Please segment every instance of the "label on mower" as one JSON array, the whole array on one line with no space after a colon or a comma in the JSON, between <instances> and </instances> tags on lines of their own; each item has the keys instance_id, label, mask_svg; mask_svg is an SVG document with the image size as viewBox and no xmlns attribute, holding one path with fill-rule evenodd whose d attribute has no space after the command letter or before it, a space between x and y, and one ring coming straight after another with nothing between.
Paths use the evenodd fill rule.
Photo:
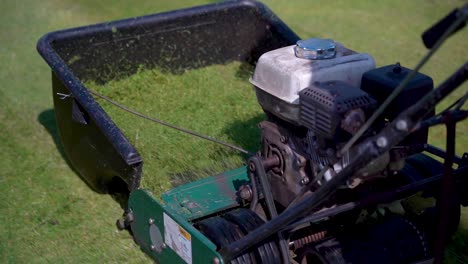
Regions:
<instances>
[{"instance_id":1,"label":"label on mower","mask_svg":"<svg viewBox=\"0 0 468 264\"><path fill-rule=\"evenodd\" d=\"M178 224L170 217L164 212L163 218L164 216L164 231L165 243L183 259L187 264L192 264L192 254L191 235L183 228Z\"/></svg>"}]
</instances>

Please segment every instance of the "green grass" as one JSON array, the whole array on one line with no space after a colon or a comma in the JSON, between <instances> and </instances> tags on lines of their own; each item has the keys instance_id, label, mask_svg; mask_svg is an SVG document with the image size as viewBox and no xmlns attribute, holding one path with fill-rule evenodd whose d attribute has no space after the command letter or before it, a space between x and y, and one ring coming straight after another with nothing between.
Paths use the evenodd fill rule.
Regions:
<instances>
[{"instance_id":1,"label":"green grass","mask_svg":"<svg viewBox=\"0 0 468 264\"><path fill-rule=\"evenodd\" d=\"M2 2L0 12L0 185L0 262L5 263L41 263L150 262L133 242L128 233L115 231L114 220L122 214L119 205L106 195L99 195L90 190L68 165L61 153L52 108L50 69L35 52L35 44L39 37L50 31L128 17L164 11L204 3L196 0L156 1L69 0L19 1L7 0ZM455 6L461 5L464 1L405 1L401 0L387 1L308 1L304 0L290 1L273 0L264 2L301 36L331 37L358 51L371 53L380 66L398 61L411 68L425 52L419 38L420 32ZM439 83L468 57L466 46L468 31L464 31L451 39L422 71ZM451 262L466 260L468 244L468 211L464 209L461 226L449 248ZM256 144L241 129L230 136L227 132L223 139L246 146ZM466 150L468 139L463 133L468 129L467 121L459 125L457 153ZM443 128L431 132L431 142L443 147ZM175 116L176 110L162 113L148 113L169 121ZM201 132L211 133L227 124L218 123L219 127L199 126ZM244 116L234 120L247 120L253 124L258 116ZM253 97L244 102L247 108L258 109L256 104L247 106L248 102L255 102ZM466 84L451 99L467 91ZM161 190L170 185L165 182L160 185ZM151 132L144 130L141 134L151 136ZM203 74L191 78L204 79ZM233 82L241 82L237 78L230 77ZM154 149L154 155L159 155L158 149ZM254 129L249 126L249 133Z\"/></svg>"},{"instance_id":2,"label":"green grass","mask_svg":"<svg viewBox=\"0 0 468 264\"><path fill-rule=\"evenodd\" d=\"M101 86L92 83L84 84L89 88L107 96L144 114L161 119L169 123L201 133L226 142L233 142L249 150L255 150L259 148L260 137L257 125L263 118L263 112L257 102L253 88L247 80L253 71L251 66L237 62L224 65L215 65L185 72L180 75L165 73L155 70L141 70L127 78L109 82ZM227 148L136 117L104 101L101 105L136 147L145 161L141 186L147 188L158 194L176 185L235 168L243 164L245 156Z\"/></svg>"}]
</instances>

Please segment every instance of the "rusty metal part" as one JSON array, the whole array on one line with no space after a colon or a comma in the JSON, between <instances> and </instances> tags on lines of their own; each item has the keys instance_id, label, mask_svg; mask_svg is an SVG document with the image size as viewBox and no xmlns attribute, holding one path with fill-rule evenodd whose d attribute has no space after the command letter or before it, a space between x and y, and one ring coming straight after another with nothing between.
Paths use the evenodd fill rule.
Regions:
<instances>
[{"instance_id":1,"label":"rusty metal part","mask_svg":"<svg viewBox=\"0 0 468 264\"><path fill-rule=\"evenodd\" d=\"M290 247L292 250L296 250L308 244L316 242L321 240L325 238L327 234L327 231L319 231L321 232L314 233L305 237L292 241L289 243Z\"/></svg>"},{"instance_id":2,"label":"rusty metal part","mask_svg":"<svg viewBox=\"0 0 468 264\"><path fill-rule=\"evenodd\" d=\"M285 163L283 155L287 152L285 150L281 150L277 145L271 144L272 145L268 145L264 155L266 159L270 159L272 157L277 157L278 159L278 163L275 167L271 168L272 173L279 177L282 177L284 173L285 169Z\"/></svg>"},{"instance_id":3,"label":"rusty metal part","mask_svg":"<svg viewBox=\"0 0 468 264\"><path fill-rule=\"evenodd\" d=\"M305 171L307 162L306 158L296 152L292 147L290 131L270 121L262 121L259 125L262 131L262 152L261 150L262 163L265 168L271 187L275 201L286 206L299 194L304 184L308 179Z\"/></svg>"},{"instance_id":4,"label":"rusty metal part","mask_svg":"<svg viewBox=\"0 0 468 264\"><path fill-rule=\"evenodd\" d=\"M266 171L267 170L271 168L276 167L277 167L281 165L281 161L279 156L277 155L272 155L266 159L262 160L262 163Z\"/></svg>"},{"instance_id":5,"label":"rusty metal part","mask_svg":"<svg viewBox=\"0 0 468 264\"><path fill-rule=\"evenodd\" d=\"M348 111L345 115L341 122L341 128L346 131L352 135L354 135L365 122L365 115L364 111L360 108L356 108L358 109L353 109Z\"/></svg>"}]
</instances>

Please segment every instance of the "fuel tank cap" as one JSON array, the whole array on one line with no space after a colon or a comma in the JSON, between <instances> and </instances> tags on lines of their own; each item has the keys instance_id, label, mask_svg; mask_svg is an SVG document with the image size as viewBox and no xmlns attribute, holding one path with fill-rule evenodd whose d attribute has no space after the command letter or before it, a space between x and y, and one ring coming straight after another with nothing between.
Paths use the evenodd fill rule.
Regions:
<instances>
[{"instance_id":1,"label":"fuel tank cap","mask_svg":"<svg viewBox=\"0 0 468 264\"><path fill-rule=\"evenodd\" d=\"M311 39L301 40L297 41L296 45L294 48L296 57L306 59L314 60L318 60L329 59L335 57L336 51L336 44L334 40L330 39L310 38Z\"/></svg>"}]
</instances>

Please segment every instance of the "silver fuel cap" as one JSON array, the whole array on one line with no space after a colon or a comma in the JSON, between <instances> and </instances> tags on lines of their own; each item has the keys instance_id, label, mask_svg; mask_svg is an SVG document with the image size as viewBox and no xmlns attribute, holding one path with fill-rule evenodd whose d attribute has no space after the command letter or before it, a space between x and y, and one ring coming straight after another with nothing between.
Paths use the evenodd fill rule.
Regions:
<instances>
[{"instance_id":1,"label":"silver fuel cap","mask_svg":"<svg viewBox=\"0 0 468 264\"><path fill-rule=\"evenodd\" d=\"M296 45L294 48L296 57L305 59L316 60L329 59L335 57L336 51L336 44L334 40L330 39L310 38L311 39L301 40L297 41Z\"/></svg>"}]
</instances>

